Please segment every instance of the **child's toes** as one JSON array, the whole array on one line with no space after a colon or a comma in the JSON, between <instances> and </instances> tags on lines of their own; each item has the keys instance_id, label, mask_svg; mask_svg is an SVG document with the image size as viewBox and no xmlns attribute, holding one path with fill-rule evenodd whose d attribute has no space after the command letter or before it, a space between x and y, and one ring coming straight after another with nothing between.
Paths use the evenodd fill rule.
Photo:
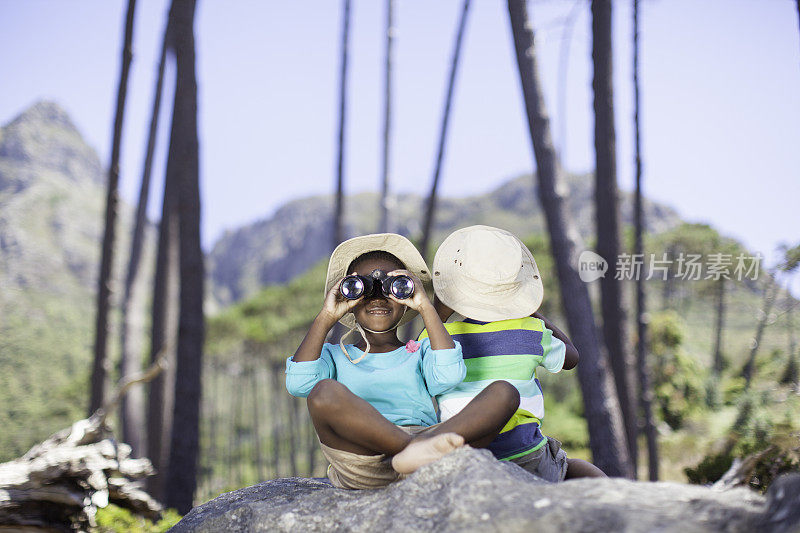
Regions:
<instances>
[{"instance_id":1,"label":"child's toes","mask_svg":"<svg viewBox=\"0 0 800 533\"><path fill-rule=\"evenodd\" d=\"M464 445L465 443L464 437L456 433L446 433L442 436L447 438L446 439L450 447L451 448L444 452L448 453L453 450Z\"/></svg>"},{"instance_id":2,"label":"child's toes","mask_svg":"<svg viewBox=\"0 0 800 533\"><path fill-rule=\"evenodd\" d=\"M464 438L456 433L445 433L429 438L412 441L403 451L395 455L392 461L392 466L398 473L405 474L410 474L426 464L437 460L452 451L464 445Z\"/></svg>"}]
</instances>

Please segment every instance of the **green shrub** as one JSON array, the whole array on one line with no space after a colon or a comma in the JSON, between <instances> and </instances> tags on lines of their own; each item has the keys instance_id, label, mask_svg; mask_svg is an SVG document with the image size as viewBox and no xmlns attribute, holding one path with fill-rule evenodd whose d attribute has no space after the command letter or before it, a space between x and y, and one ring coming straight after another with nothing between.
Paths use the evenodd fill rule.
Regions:
<instances>
[{"instance_id":1,"label":"green shrub","mask_svg":"<svg viewBox=\"0 0 800 533\"><path fill-rule=\"evenodd\" d=\"M673 311L666 311L653 314L650 325L651 339L653 388L657 405L662 419L673 429L680 429L689 413L700 403L705 393L703 386L703 373L694 360L686 354L682 347L683 339L683 327L679 316Z\"/></svg>"},{"instance_id":2,"label":"green shrub","mask_svg":"<svg viewBox=\"0 0 800 533\"><path fill-rule=\"evenodd\" d=\"M791 471L800 471L800 448L798 438L800 434L795 413L796 406L787 403L783 415L775 409L777 399L771 390L746 392L740 399L736 418L729 430L722 449L707 455L696 467L683 469L690 483L709 484L718 481L731 466L735 458L741 459L742 476L751 488L764 492L779 475Z\"/></svg>"},{"instance_id":3,"label":"green shrub","mask_svg":"<svg viewBox=\"0 0 800 533\"><path fill-rule=\"evenodd\" d=\"M694 468L688 467L684 469L686 475L689 483L706 485L711 484L719 480L730 468L734 459L729 452L709 455L703 458L701 462Z\"/></svg>"},{"instance_id":4,"label":"green shrub","mask_svg":"<svg viewBox=\"0 0 800 533\"><path fill-rule=\"evenodd\" d=\"M723 402L727 405L734 405L744 392L746 383L744 377L738 376L727 380L724 384L722 392Z\"/></svg>"},{"instance_id":5,"label":"green shrub","mask_svg":"<svg viewBox=\"0 0 800 533\"><path fill-rule=\"evenodd\" d=\"M94 533L164 533L180 521L181 517L174 509L168 509L162 512L162 518L155 523L151 521L133 513L127 509L118 506L110 503L107 507L99 509L96 518L98 526Z\"/></svg>"}]
</instances>

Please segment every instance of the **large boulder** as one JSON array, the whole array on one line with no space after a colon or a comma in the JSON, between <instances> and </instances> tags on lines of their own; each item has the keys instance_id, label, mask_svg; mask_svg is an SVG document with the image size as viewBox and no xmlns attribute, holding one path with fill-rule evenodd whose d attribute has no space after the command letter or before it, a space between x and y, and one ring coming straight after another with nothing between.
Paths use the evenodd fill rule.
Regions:
<instances>
[{"instance_id":1,"label":"large boulder","mask_svg":"<svg viewBox=\"0 0 800 533\"><path fill-rule=\"evenodd\" d=\"M655 483L613 479L585 479L553 484L541 480L512 464L497 461L486 451L464 447L421 469L408 478L380 490L354 491L336 489L323 480L294 478L273 480L222 495L192 510L171 532L262 531L424 531L451 532L492 530L508 532L620 531L745 532L760 530L798 531L798 504L800 500L796 483L781 483L780 495L770 493L769 499L743 488L721 491L705 487L665 482Z\"/></svg>"}]
</instances>

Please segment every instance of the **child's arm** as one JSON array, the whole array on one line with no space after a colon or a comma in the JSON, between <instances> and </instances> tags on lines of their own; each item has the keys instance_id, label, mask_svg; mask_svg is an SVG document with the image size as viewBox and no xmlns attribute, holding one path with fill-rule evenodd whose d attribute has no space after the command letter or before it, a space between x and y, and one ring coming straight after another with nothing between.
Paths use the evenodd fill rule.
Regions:
<instances>
[{"instance_id":1,"label":"child's arm","mask_svg":"<svg viewBox=\"0 0 800 533\"><path fill-rule=\"evenodd\" d=\"M415 286L415 290L411 298L403 300L390 296L391 299L419 312L423 320L424 325L428 332L431 348L435 350L448 349L454 348L455 344L450 335L445 328L439 315L427 295L420 280L408 271L404 270L396 270L388 273L390 275L398 275L403 274L412 278Z\"/></svg>"},{"instance_id":2,"label":"child's arm","mask_svg":"<svg viewBox=\"0 0 800 533\"><path fill-rule=\"evenodd\" d=\"M312 361L319 358L327 334L337 321L358 304L362 300L347 300L339 295L339 282L333 286L326 296L322 309L315 319L293 357L294 362Z\"/></svg>"},{"instance_id":3,"label":"child's arm","mask_svg":"<svg viewBox=\"0 0 800 533\"><path fill-rule=\"evenodd\" d=\"M546 328L550 329L553 333L553 336L560 340L565 344L566 350L563 369L569 370L577 366L579 359L579 353L567 335L554 325L546 318L536 311L532 316L543 321Z\"/></svg>"},{"instance_id":4,"label":"child's arm","mask_svg":"<svg viewBox=\"0 0 800 533\"><path fill-rule=\"evenodd\" d=\"M431 351L422 360L422 368L424 380L429 393L433 396L443 393L461 383L466 375L466 368L463 358L460 345L454 341L444 326L438 312L427 296L420 280L409 272L404 270L398 270L390 273L391 275L402 274L408 275L414 280L415 291L411 299L399 300L390 295L393 300L403 303L409 307L418 311L422 317L427 331L427 338L422 340L422 351L428 351L428 345Z\"/></svg>"},{"instance_id":5,"label":"child's arm","mask_svg":"<svg viewBox=\"0 0 800 533\"><path fill-rule=\"evenodd\" d=\"M325 337L331 328L355 303L347 301L339 296L339 284L337 283L326 296L323 308L313 322L308 332L294 355L287 360L286 367L286 387L289 393L297 397L307 397L313 388L320 380L328 378L335 378L335 366L329 354L323 354Z\"/></svg>"}]
</instances>

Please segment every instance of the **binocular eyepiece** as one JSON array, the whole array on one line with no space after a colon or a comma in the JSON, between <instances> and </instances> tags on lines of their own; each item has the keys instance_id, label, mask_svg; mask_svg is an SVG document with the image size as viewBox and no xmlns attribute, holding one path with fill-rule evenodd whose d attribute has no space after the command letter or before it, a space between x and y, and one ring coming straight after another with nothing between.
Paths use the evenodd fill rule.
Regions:
<instances>
[{"instance_id":1,"label":"binocular eyepiece","mask_svg":"<svg viewBox=\"0 0 800 533\"><path fill-rule=\"evenodd\" d=\"M340 292L346 299L355 300L363 297L368 298L380 295L387 297L391 295L399 299L406 299L412 297L414 290L414 282L409 276L405 275L388 276L384 271L375 269L370 276L352 275L346 276L342 281L339 288Z\"/></svg>"}]
</instances>

